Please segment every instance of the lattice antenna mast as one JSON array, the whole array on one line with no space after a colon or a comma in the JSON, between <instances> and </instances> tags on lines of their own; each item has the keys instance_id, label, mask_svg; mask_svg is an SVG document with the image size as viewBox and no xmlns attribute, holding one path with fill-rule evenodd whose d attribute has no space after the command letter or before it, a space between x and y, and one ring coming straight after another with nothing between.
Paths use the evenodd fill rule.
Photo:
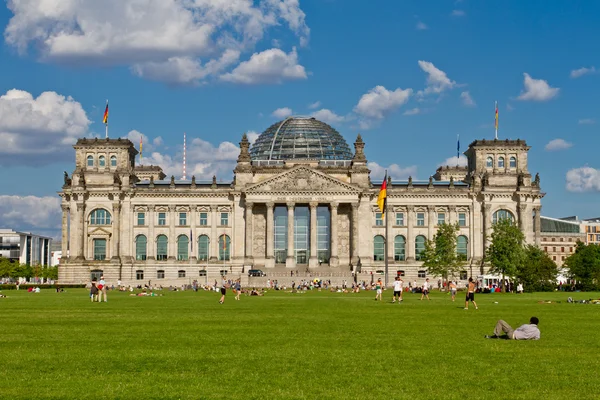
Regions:
<instances>
[{"instance_id":1,"label":"lattice antenna mast","mask_svg":"<svg viewBox=\"0 0 600 400\"><path fill-rule=\"evenodd\" d=\"M186 180L186 134L184 131L183 149L183 175L182 180Z\"/></svg>"}]
</instances>

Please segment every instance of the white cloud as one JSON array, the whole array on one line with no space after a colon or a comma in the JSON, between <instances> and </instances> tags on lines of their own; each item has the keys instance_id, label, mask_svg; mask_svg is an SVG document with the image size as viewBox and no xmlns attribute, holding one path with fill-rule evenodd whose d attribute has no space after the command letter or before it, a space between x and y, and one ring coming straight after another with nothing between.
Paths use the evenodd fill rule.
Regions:
<instances>
[{"instance_id":1,"label":"white cloud","mask_svg":"<svg viewBox=\"0 0 600 400\"><path fill-rule=\"evenodd\" d=\"M315 109L320 107L321 106L321 102L320 101L316 101L316 102L309 104L308 107L310 109Z\"/></svg>"},{"instance_id":2,"label":"white cloud","mask_svg":"<svg viewBox=\"0 0 600 400\"><path fill-rule=\"evenodd\" d=\"M465 91L461 93L460 98L462 99L463 105L470 107L472 107L476 106L476 104L472 98L469 92L470 91Z\"/></svg>"},{"instance_id":3,"label":"white cloud","mask_svg":"<svg viewBox=\"0 0 600 400\"><path fill-rule=\"evenodd\" d=\"M291 108L287 107L282 107L284 108L279 108L274 111L273 111L271 115L279 119L283 119L288 117L292 115L293 114L293 110Z\"/></svg>"},{"instance_id":4,"label":"white cloud","mask_svg":"<svg viewBox=\"0 0 600 400\"><path fill-rule=\"evenodd\" d=\"M354 108L355 112L363 117L377 119L382 119L387 114L398 108L407 102L412 93L412 89L404 89L398 88L393 91L388 90L383 86L376 86L368 92L362 95L358 103Z\"/></svg>"},{"instance_id":5,"label":"white cloud","mask_svg":"<svg viewBox=\"0 0 600 400\"><path fill-rule=\"evenodd\" d=\"M159 136L153 139L153 145L156 146L162 146L164 142L161 136Z\"/></svg>"},{"instance_id":6,"label":"white cloud","mask_svg":"<svg viewBox=\"0 0 600 400\"><path fill-rule=\"evenodd\" d=\"M90 122L80 103L69 96L64 96L54 92L43 92L35 99L32 94L21 90L13 89L0 96L0 159L0 165L17 164L36 164L41 165L58 161L70 154L70 146L87 133Z\"/></svg>"},{"instance_id":7,"label":"white cloud","mask_svg":"<svg viewBox=\"0 0 600 400\"><path fill-rule=\"evenodd\" d=\"M443 162L437 165L440 166L451 166L453 167L459 165L457 166L466 167L468 164L468 160L466 156L462 155L461 154L458 158L455 156L451 157L447 159Z\"/></svg>"},{"instance_id":8,"label":"white cloud","mask_svg":"<svg viewBox=\"0 0 600 400\"><path fill-rule=\"evenodd\" d=\"M257 140L260 135L261 134L255 131L248 131L247 134L248 140L251 145Z\"/></svg>"},{"instance_id":9,"label":"white cloud","mask_svg":"<svg viewBox=\"0 0 600 400\"><path fill-rule=\"evenodd\" d=\"M445 72L435 67L433 63L426 61L419 60L418 63L420 68L428 75L426 80L427 86L423 91L419 91L418 94L422 96L428 94L437 94L441 93L446 90L452 89L456 86L456 82L449 79Z\"/></svg>"},{"instance_id":10,"label":"white cloud","mask_svg":"<svg viewBox=\"0 0 600 400\"><path fill-rule=\"evenodd\" d=\"M382 166L375 162L368 162L367 165L371 172L370 176L374 179L383 179L385 175L385 171L387 170L388 176L392 177L393 180L406 179L410 176L415 177L417 170L416 166L401 167L397 164L392 164L386 167Z\"/></svg>"},{"instance_id":11,"label":"white cloud","mask_svg":"<svg viewBox=\"0 0 600 400\"><path fill-rule=\"evenodd\" d=\"M584 67L574 70L573 69L570 73L570 77L573 78L578 78L582 76L590 74L594 74L598 72L594 66L593 66L589 68Z\"/></svg>"},{"instance_id":12,"label":"white cloud","mask_svg":"<svg viewBox=\"0 0 600 400\"><path fill-rule=\"evenodd\" d=\"M524 73L524 89L518 97L519 100L543 101L547 101L557 96L559 92L560 88L553 88L545 81L541 79L533 79L528 73Z\"/></svg>"},{"instance_id":13,"label":"white cloud","mask_svg":"<svg viewBox=\"0 0 600 400\"><path fill-rule=\"evenodd\" d=\"M43 197L29 196L0 195L0 220L5 228L9 227L15 230L20 231L32 232L57 238L60 236L62 211L60 205L62 200L57 196L47 196Z\"/></svg>"},{"instance_id":14,"label":"white cloud","mask_svg":"<svg viewBox=\"0 0 600 400\"><path fill-rule=\"evenodd\" d=\"M422 21L418 21L418 23L416 25L416 29L419 30L427 30L428 28L428 26L424 23Z\"/></svg>"},{"instance_id":15,"label":"white cloud","mask_svg":"<svg viewBox=\"0 0 600 400\"><path fill-rule=\"evenodd\" d=\"M334 112L328 109L322 109L312 113L311 116L315 118L328 124L333 124L340 123L345 121L345 117L338 115Z\"/></svg>"},{"instance_id":16,"label":"white cloud","mask_svg":"<svg viewBox=\"0 0 600 400\"><path fill-rule=\"evenodd\" d=\"M413 108L404 112L403 115L409 116L416 115L420 113L422 113L421 112L420 108Z\"/></svg>"},{"instance_id":17,"label":"white cloud","mask_svg":"<svg viewBox=\"0 0 600 400\"><path fill-rule=\"evenodd\" d=\"M133 1L111 0L46 0L42 1L12 0L7 4L13 15L4 32L6 43L17 48L21 54L34 48L39 58L47 62L90 65L129 65L138 75L172 83L194 82L211 73L223 59L227 51L245 52L252 51L257 43L262 40L270 29L280 33L283 25L296 35L302 47L308 43L310 31L305 22L305 14L300 8L298 0L264 0L256 4L247 0L188 0L139 0ZM175 76L168 75L170 70Z\"/></svg>"},{"instance_id":18,"label":"white cloud","mask_svg":"<svg viewBox=\"0 0 600 400\"><path fill-rule=\"evenodd\" d=\"M580 119L578 120L578 124L588 125L595 124L595 120L590 118L586 118L584 119Z\"/></svg>"},{"instance_id":19,"label":"white cloud","mask_svg":"<svg viewBox=\"0 0 600 400\"><path fill-rule=\"evenodd\" d=\"M451 16L456 17L461 17L466 15L465 11L463 10L455 9L451 12Z\"/></svg>"},{"instance_id":20,"label":"white cloud","mask_svg":"<svg viewBox=\"0 0 600 400\"><path fill-rule=\"evenodd\" d=\"M558 138L558 139L551 140L550 142L546 144L545 149L547 151L554 151L565 150L573 146L573 144L566 141L562 139Z\"/></svg>"},{"instance_id":21,"label":"white cloud","mask_svg":"<svg viewBox=\"0 0 600 400\"><path fill-rule=\"evenodd\" d=\"M254 53L249 60L241 63L231 72L221 75L220 78L225 81L244 84L275 83L281 83L285 80L304 79L308 78L304 67L298 64L298 56L295 48L288 54L279 49L273 48L259 53Z\"/></svg>"},{"instance_id":22,"label":"white cloud","mask_svg":"<svg viewBox=\"0 0 600 400\"><path fill-rule=\"evenodd\" d=\"M571 192L596 192L600 191L600 170L586 166L585 167L575 168L568 171L566 175L566 189Z\"/></svg>"}]
</instances>

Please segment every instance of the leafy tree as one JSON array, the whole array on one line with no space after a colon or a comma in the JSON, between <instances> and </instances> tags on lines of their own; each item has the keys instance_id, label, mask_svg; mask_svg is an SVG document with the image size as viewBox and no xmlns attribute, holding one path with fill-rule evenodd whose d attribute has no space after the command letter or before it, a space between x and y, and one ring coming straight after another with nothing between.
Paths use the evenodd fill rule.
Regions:
<instances>
[{"instance_id":1,"label":"leafy tree","mask_svg":"<svg viewBox=\"0 0 600 400\"><path fill-rule=\"evenodd\" d=\"M5 277L11 277L14 269L16 265L11 260L7 258L0 257L0 277L4 278Z\"/></svg>"},{"instance_id":2,"label":"leafy tree","mask_svg":"<svg viewBox=\"0 0 600 400\"><path fill-rule=\"evenodd\" d=\"M15 262L15 266L11 272L11 273L10 277L16 280L16 279L21 278L31 278L32 276L32 267L26 264L16 264Z\"/></svg>"},{"instance_id":3,"label":"leafy tree","mask_svg":"<svg viewBox=\"0 0 600 400\"><path fill-rule=\"evenodd\" d=\"M581 242L577 242L575 252L566 259L564 263L564 266L569 269L570 273L574 279L578 281L578 287L583 290L588 291L596 290L600 281L600 245L593 244L587 245Z\"/></svg>"},{"instance_id":4,"label":"leafy tree","mask_svg":"<svg viewBox=\"0 0 600 400\"><path fill-rule=\"evenodd\" d=\"M491 265L490 272L494 274L499 274L502 276L501 287L503 292L505 291L504 282L506 276L513 278L516 276L518 268L523 264L525 253L523 245L524 239L524 235L515 223L510 218L504 218L498 220L493 226L492 236L491 234L492 243L489 247L486 253L486 259Z\"/></svg>"},{"instance_id":5,"label":"leafy tree","mask_svg":"<svg viewBox=\"0 0 600 400\"><path fill-rule=\"evenodd\" d=\"M458 224L450 224L442 223L438 228L433 240L429 240L425 243L425 247L420 259L424 261L423 266L427 267L428 273L435 276L441 276L447 279L449 275L453 275L459 270L461 263L458 256L456 247L457 243L457 232L460 230Z\"/></svg>"},{"instance_id":6,"label":"leafy tree","mask_svg":"<svg viewBox=\"0 0 600 400\"><path fill-rule=\"evenodd\" d=\"M556 278L558 273L558 269L556 263L546 253L536 246L529 245L525 247L524 256L524 261L517 269L516 278L523 283L525 291L553 291L556 285Z\"/></svg>"},{"instance_id":7,"label":"leafy tree","mask_svg":"<svg viewBox=\"0 0 600 400\"><path fill-rule=\"evenodd\" d=\"M59 267L55 266L53 267L49 267L43 268L42 273L42 277L49 280L58 280L58 268Z\"/></svg>"}]
</instances>

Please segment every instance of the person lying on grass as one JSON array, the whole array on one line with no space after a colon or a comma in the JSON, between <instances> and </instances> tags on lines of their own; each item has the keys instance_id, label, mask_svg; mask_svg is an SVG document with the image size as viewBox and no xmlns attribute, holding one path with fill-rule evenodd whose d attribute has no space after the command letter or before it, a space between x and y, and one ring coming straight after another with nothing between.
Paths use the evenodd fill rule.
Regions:
<instances>
[{"instance_id":1,"label":"person lying on grass","mask_svg":"<svg viewBox=\"0 0 600 400\"><path fill-rule=\"evenodd\" d=\"M540 339L540 332L538 327L539 321L537 317L531 317L529 323L521 326L515 330L507 323L503 320L499 320L496 325L494 331L494 335L490 336L486 335L485 338L492 339L502 339L525 340L536 340Z\"/></svg>"}]
</instances>

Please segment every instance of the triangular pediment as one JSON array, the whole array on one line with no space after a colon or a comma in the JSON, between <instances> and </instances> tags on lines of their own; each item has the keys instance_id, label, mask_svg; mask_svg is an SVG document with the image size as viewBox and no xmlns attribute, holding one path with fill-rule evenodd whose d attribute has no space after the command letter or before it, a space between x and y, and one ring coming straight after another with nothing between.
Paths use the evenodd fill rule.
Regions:
<instances>
[{"instance_id":1,"label":"triangular pediment","mask_svg":"<svg viewBox=\"0 0 600 400\"><path fill-rule=\"evenodd\" d=\"M245 191L247 193L274 192L288 192L292 193L307 192L314 192L331 193L335 192L358 193L361 191L353 185L347 183L321 172L303 166L299 166L269 178L261 182L249 186Z\"/></svg>"},{"instance_id":2,"label":"triangular pediment","mask_svg":"<svg viewBox=\"0 0 600 400\"><path fill-rule=\"evenodd\" d=\"M88 236L111 236L111 232L101 227L96 227L98 228L93 228L88 231Z\"/></svg>"}]
</instances>

